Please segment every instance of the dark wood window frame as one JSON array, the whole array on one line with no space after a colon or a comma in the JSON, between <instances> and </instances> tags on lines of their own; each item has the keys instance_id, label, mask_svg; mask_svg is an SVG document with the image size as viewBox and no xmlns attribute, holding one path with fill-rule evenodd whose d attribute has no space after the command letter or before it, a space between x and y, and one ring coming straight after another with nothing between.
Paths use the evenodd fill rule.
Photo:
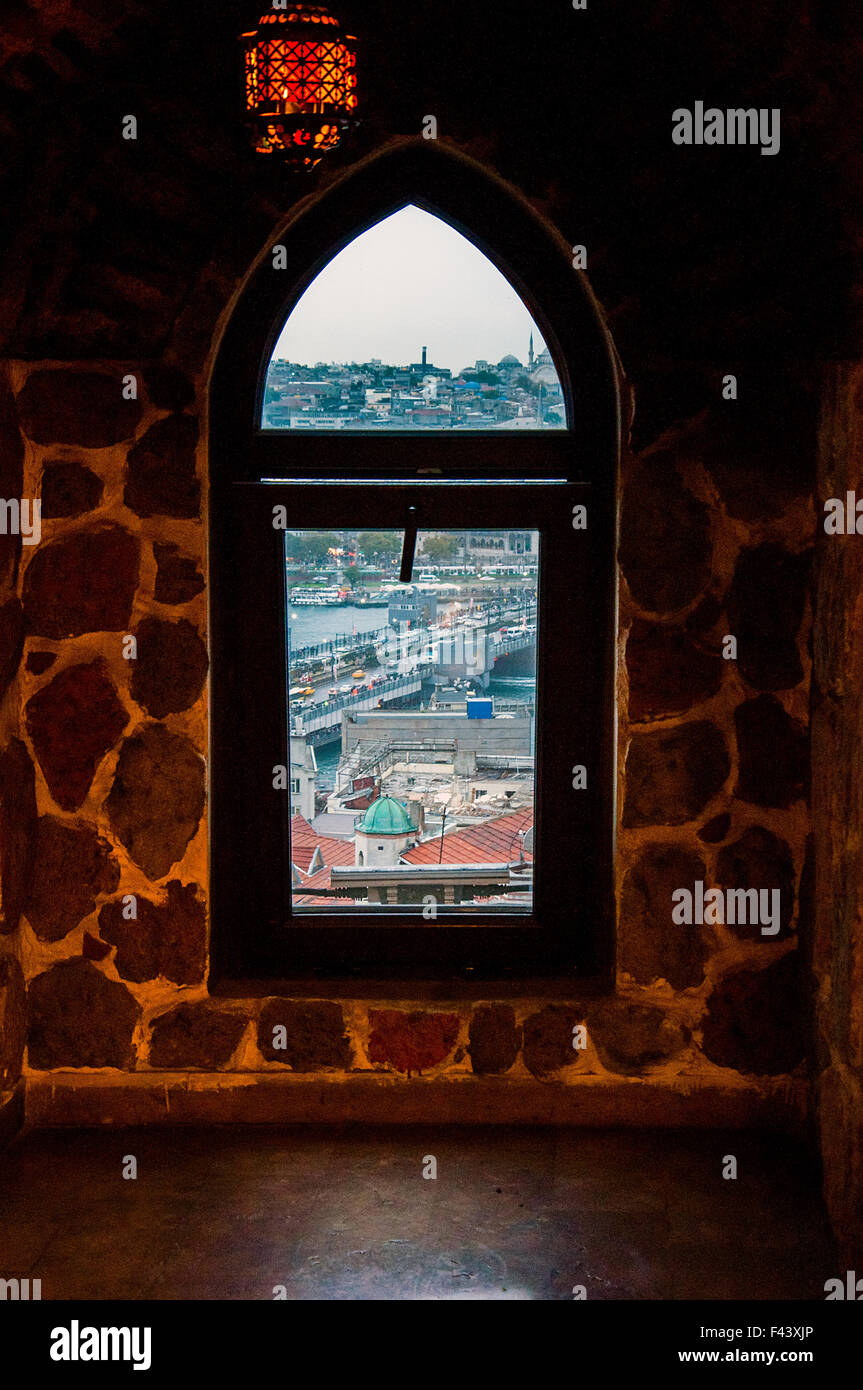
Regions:
<instances>
[{"instance_id":1,"label":"dark wood window frame","mask_svg":"<svg viewBox=\"0 0 863 1390\"><path fill-rule=\"evenodd\" d=\"M224 994L303 992L390 994L550 991L608 987L614 963L616 512L619 423L618 378L613 350L596 303L561 239L511 189L472 161L427 142L408 142L362 163L304 207L272 241L286 247L289 269L275 270L269 248L252 272L227 324L212 374L210 395L211 805L211 991ZM290 918L289 791L273 788L273 767L289 763L285 650L284 533L273 527L273 507L284 504L292 527L402 527L413 505L420 529L534 528L540 531L536 816L537 879L532 916L475 926L441 912L433 924L364 913L362 926L344 918ZM570 428L564 432L370 435L261 431L259 421L267 363L287 314L325 263L361 232L407 202L423 206L461 230L505 273L539 323L560 372ZM587 506L587 530L572 528L572 507ZM573 790L572 768L587 766L587 789Z\"/></svg>"}]
</instances>

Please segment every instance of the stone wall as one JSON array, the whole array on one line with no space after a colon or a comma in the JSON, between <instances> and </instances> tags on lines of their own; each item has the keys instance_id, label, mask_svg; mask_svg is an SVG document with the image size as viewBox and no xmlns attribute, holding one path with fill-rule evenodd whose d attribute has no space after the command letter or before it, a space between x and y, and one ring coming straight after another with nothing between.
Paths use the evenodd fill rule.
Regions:
<instances>
[{"instance_id":1,"label":"stone wall","mask_svg":"<svg viewBox=\"0 0 863 1390\"><path fill-rule=\"evenodd\" d=\"M43 497L44 542L31 550L0 533L0 1115L18 1116L27 1007L32 1114L97 1121L139 1117L267 1118L285 1105L368 1116L415 1104L421 1117L458 1118L464 1091L496 1116L715 1123L771 1096L797 1113L807 1094L805 971L819 975L816 1061L829 1202L839 1228L852 1232L861 1175L858 718L860 585L850 546L820 547L814 714L813 854L805 816L809 600L805 566L815 533L811 420L819 361L859 357L863 275L858 147L861 43L849 11L783 0L736 6L728 24L685 0L647 7L606 0L595 17L552 5L526 31L524 6L404 5L392 0L343 0L339 12L361 40L364 124L349 161L437 113L442 137L501 173L588 254L588 269L635 391L634 454L625 461L621 558L619 980L613 1000L311 1001L209 1000L206 989L205 672L205 380L218 322L252 260L308 188L250 155L237 114L237 10L104 0L8 0L0 61L3 207L15 209L0 237L0 497ZM783 109L782 157L671 147L669 109L691 99L694 70L716 90ZM672 932L667 898L703 871L705 882L759 881L782 886L787 918L778 939L751 939L725 928ZM851 377L831 396L819 498L852 485ZM484 58L471 83L451 60L452 32ZM268 1058L266 1027L276 1015L289 1028L288 1062ZM724 372L739 373L740 400L719 402ZM590 1046L572 1051L571 1024L587 1015ZM134 372L142 383L138 402L123 402L120 381ZM139 140L121 140L123 113L137 114ZM738 636L737 663L721 657L725 633ZM137 663L123 658L124 636L138 636ZM136 924L123 915L128 894L140 904Z\"/></svg>"},{"instance_id":2,"label":"stone wall","mask_svg":"<svg viewBox=\"0 0 863 1390\"><path fill-rule=\"evenodd\" d=\"M813 822L816 850L816 903L813 966L818 982L818 1106L827 1203L850 1269L859 1268L863 1255L863 763L860 748L863 701L863 556L860 535L832 535L821 532L817 548L817 583L819 618L815 633L812 712ZM863 368L858 365L836 367L830 372L822 421L818 489L821 502L834 497L844 502L849 491L863 500Z\"/></svg>"},{"instance_id":3,"label":"stone wall","mask_svg":"<svg viewBox=\"0 0 863 1390\"><path fill-rule=\"evenodd\" d=\"M340 1081L496 1078L523 1089L551 1086L617 1093L601 1112L604 1121L639 1122L633 1084L651 1097L652 1116L704 1123L737 1115L740 1095L764 1102L746 1117L782 1111L799 1122L806 1101L808 992L798 937L808 930L807 852L809 571L815 512L799 455L781 470L782 488L758 488L765 441L733 403L720 403L626 457L622 492L619 667L620 787L618 987L606 999L421 1000L215 999L207 993L206 682L206 440L202 425L206 369L194 380L164 365L101 361L88 365L7 362L6 449L23 467L21 496L42 498L42 543L21 548L20 573L3 610L9 635L4 652L10 734L0 764L7 839L4 944L7 1010L20 1018L21 971L27 985L27 1076L56 1098L34 1102L46 1118L64 1118L62 1095L87 1071L147 1074L221 1074L219 1093L269 1072L290 1084L312 1074ZM782 929L769 939L755 927L674 925L671 892L696 883L780 889ZM772 429L773 449L805 450L796 418ZM573 1048L573 1028L586 1023L587 1047ZM272 1029L287 1029L286 1049L273 1050ZM728 634L737 638L736 660L722 656ZM717 1096L713 1111L695 1098Z\"/></svg>"},{"instance_id":4,"label":"stone wall","mask_svg":"<svg viewBox=\"0 0 863 1390\"><path fill-rule=\"evenodd\" d=\"M16 676L21 660L24 642L23 610L17 592L21 542L6 526L0 536L0 1145L19 1127L23 1117L21 1073L26 1039L26 986L17 951L22 910L30 894L33 877L33 839L37 815L33 767L26 748L20 737L19 694ZM4 375L0 383L0 493L4 498L23 497L24 445L15 420L14 399Z\"/></svg>"}]
</instances>

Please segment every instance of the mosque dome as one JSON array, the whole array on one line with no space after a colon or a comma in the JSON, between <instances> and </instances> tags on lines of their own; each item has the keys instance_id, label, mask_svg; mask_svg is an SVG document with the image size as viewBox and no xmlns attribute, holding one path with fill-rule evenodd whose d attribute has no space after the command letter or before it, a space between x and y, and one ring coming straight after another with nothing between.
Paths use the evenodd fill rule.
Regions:
<instances>
[{"instance_id":1,"label":"mosque dome","mask_svg":"<svg viewBox=\"0 0 863 1390\"><path fill-rule=\"evenodd\" d=\"M415 828L405 807L392 797L383 796L376 799L367 810L362 820L356 827L356 832L372 835L407 835L414 832Z\"/></svg>"}]
</instances>

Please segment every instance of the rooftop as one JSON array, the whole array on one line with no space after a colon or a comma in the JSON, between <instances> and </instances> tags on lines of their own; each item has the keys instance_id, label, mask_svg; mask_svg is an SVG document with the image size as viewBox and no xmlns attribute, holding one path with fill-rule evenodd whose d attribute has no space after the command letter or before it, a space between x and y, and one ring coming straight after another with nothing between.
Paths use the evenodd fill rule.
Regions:
<instances>
[{"instance_id":1,"label":"rooftop","mask_svg":"<svg viewBox=\"0 0 863 1390\"><path fill-rule=\"evenodd\" d=\"M356 828L358 833L399 836L409 834L415 831L415 827L405 807L393 798L388 796L381 796L373 802Z\"/></svg>"},{"instance_id":2,"label":"rooftop","mask_svg":"<svg viewBox=\"0 0 863 1390\"><path fill-rule=\"evenodd\" d=\"M518 859L522 845L518 832L529 830L535 820L533 806L508 815L504 815L466 829L447 834L422 843L403 853L402 858L405 863L414 864L442 863L447 864L494 864ZM524 852L524 860L529 863L533 856Z\"/></svg>"}]
</instances>

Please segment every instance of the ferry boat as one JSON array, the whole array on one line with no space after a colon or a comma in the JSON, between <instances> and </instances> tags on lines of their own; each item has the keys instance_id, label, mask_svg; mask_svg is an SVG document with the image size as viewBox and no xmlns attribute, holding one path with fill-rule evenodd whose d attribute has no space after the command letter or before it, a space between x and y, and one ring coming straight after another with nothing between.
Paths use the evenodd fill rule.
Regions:
<instances>
[{"instance_id":1,"label":"ferry boat","mask_svg":"<svg viewBox=\"0 0 863 1390\"><path fill-rule=\"evenodd\" d=\"M339 606L343 601L343 591L336 586L317 588L293 588L290 592L290 604L297 607L308 606Z\"/></svg>"}]
</instances>

